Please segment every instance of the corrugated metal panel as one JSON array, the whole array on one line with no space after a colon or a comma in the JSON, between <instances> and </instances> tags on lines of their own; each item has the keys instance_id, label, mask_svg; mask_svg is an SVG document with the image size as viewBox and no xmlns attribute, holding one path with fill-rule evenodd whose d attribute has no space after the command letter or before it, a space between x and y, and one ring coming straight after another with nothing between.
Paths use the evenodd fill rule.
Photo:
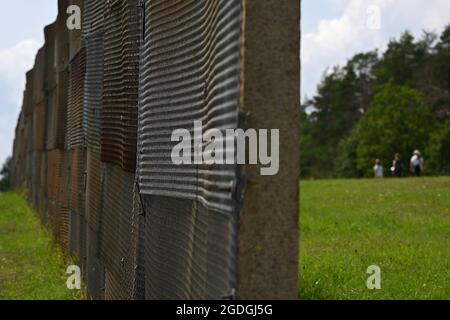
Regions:
<instances>
[{"instance_id":1,"label":"corrugated metal panel","mask_svg":"<svg viewBox=\"0 0 450 320\"><path fill-rule=\"evenodd\" d=\"M177 143L171 141L172 132L176 129L188 129L193 136L194 120L203 122L203 132L211 128L226 129L235 129L238 125L240 82L240 58L241 0L195 1L146 1L146 39L142 50L141 85L139 115L139 178L141 193L148 195L156 195L198 200L207 207L218 211L232 213L234 209L233 193L236 185L236 166L173 165L170 152Z\"/></svg>"},{"instance_id":2,"label":"corrugated metal panel","mask_svg":"<svg viewBox=\"0 0 450 320\"><path fill-rule=\"evenodd\" d=\"M83 147L85 144L85 138L83 128L83 117L84 113L83 109L84 105L84 89L86 65L86 52L85 48L82 48L79 53L75 56L70 65L69 94L67 117L67 148L70 150L76 148Z\"/></svg>"},{"instance_id":3,"label":"corrugated metal panel","mask_svg":"<svg viewBox=\"0 0 450 320\"><path fill-rule=\"evenodd\" d=\"M233 215L218 214L191 200L144 196L146 219L146 250L145 254L146 262L145 268L146 276L146 299L220 299L231 295L237 287L237 218Z\"/></svg>"},{"instance_id":4,"label":"corrugated metal panel","mask_svg":"<svg viewBox=\"0 0 450 320\"><path fill-rule=\"evenodd\" d=\"M44 28L45 42L46 49L45 52L45 91L53 90L56 85L56 78L55 65L56 67L55 57L56 47L55 49L56 41L56 23L49 25Z\"/></svg>"},{"instance_id":5,"label":"corrugated metal panel","mask_svg":"<svg viewBox=\"0 0 450 320\"><path fill-rule=\"evenodd\" d=\"M225 137L225 130L238 128L240 93L241 0L197 1L181 1L175 2L150 0L146 2L146 17L145 40L141 53L140 94L139 101L139 151L138 170L140 190L144 199L146 216L145 237L145 247L146 299L218 299L231 296L237 287L237 246L238 204L235 199L238 183L237 165L173 165L170 152L177 143L171 141L172 132L177 129L187 129L194 137L194 121L202 121L204 132L212 128L221 129ZM194 155L194 145L190 149Z\"/></svg>"},{"instance_id":6,"label":"corrugated metal panel","mask_svg":"<svg viewBox=\"0 0 450 320\"><path fill-rule=\"evenodd\" d=\"M103 80L103 32L86 36L85 41L87 54L84 103L84 130L86 138L87 147L100 151L101 149L101 132L102 110Z\"/></svg>"},{"instance_id":7,"label":"corrugated metal panel","mask_svg":"<svg viewBox=\"0 0 450 320\"><path fill-rule=\"evenodd\" d=\"M105 297L105 268L102 260L100 254L100 249L98 239L99 235L98 231L93 232L88 225L87 232L87 243L88 247L87 258L87 270L86 283L88 294L92 299L97 300L103 300Z\"/></svg>"},{"instance_id":8,"label":"corrugated metal panel","mask_svg":"<svg viewBox=\"0 0 450 320\"><path fill-rule=\"evenodd\" d=\"M136 245L132 239L136 239L137 225L134 221L136 220L133 201L134 199L134 184L135 178L134 174L124 172L120 167L110 164L105 164L104 183L104 197L102 214L101 233L102 237L101 242L101 253L107 269L119 281L120 287L120 294L116 297L120 299L124 298L131 299L133 294L133 280L135 277L136 249Z\"/></svg>"},{"instance_id":9,"label":"corrugated metal panel","mask_svg":"<svg viewBox=\"0 0 450 320\"><path fill-rule=\"evenodd\" d=\"M128 172L134 172L136 160L137 118L137 109L140 29L138 0L112 0L105 21L105 59L102 126L102 160L119 166Z\"/></svg>"},{"instance_id":10,"label":"corrugated metal panel","mask_svg":"<svg viewBox=\"0 0 450 320\"><path fill-rule=\"evenodd\" d=\"M56 22L56 44L55 55L56 71L60 72L66 69L68 65L69 61L69 31L66 24L67 22L67 9L69 5L69 0L58 0L58 14Z\"/></svg>"},{"instance_id":11,"label":"corrugated metal panel","mask_svg":"<svg viewBox=\"0 0 450 320\"><path fill-rule=\"evenodd\" d=\"M33 150L38 151L44 151L45 147L45 143L44 139L45 133L45 106L43 102L38 104L37 104L34 110L33 115L33 122L34 130L33 128L34 138L34 145Z\"/></svg>"},{"instance_id":12,"label":"corrugated metal panel","mask_svg":"<svg viewBox=\"0 0 450 320\"><path fill-rule=\"evenodd\" d=\"M33 70L34 75L33 76L33 102L36 104L41 103L45 98L44 94L45 86L44 88L45 82L45 57L46 55L45 50L45 46L38 50L35 60L35 64Z\"/></svg>"},{"instance_id":13,"label":"corrugated metal panel","mask_svg":"<svg viewBox=\"0 0 450 320\"><path fill-rule=\"evenodd\" d=\"M63 187L58 190L58 231L56 239L62 248L66 251L68 250L69 238L70 221L69 198L69 187ZM61 171L59 177L60 182L58 183L62 186L69 186L70 180L70 152L65 152L62 156L62 160Z\"/></svg>"},{"instance_id":14,"label":"corrugated metal panel","mask_svg":"<svg viewBox=\"0 0 450 320\"><path fill-rule=\"evenodd\" d=\"M86 195L86 212L87 222L89 226L94 232L99 233L100 229L102 211L103 193L103 183L102 166L100 157L100 152L91 149L87 149L87 172Z\"/></svg>"},{"instance_id":15,"label":"corrugated metal panel","mask_svg":"<svg viewBox=\"0 0 450 320\"><path fill-rule=\"evenodd\" d=\"M107 6L107 1L89 0L84 0L84 8L83 23L82 32L84 38L88 37L94 34L101 33L103 32L105 13L105 10Z\"/></svg>"},{"instance_id":16,"label":"corrugated metal panel","mask_svg":"<svg viewBox=\"0 0 450 320\"><path fill-rule=\"evenodd\" d=\"M26 77L26 85L24 93L23 108L24 114L25 116L29 116L33 111L35 106L33 101L34 73L34 72L35 71L31 70L27 72Z\"/></svg>"},{"instance_id":17,"label":"corrugated metal panel","mask_svg":"<svg viewBox=\"0 0 450 320\"><path fill-rule=\"evenodd\" d=\"M56 149L48 152L47 179L47 188L48 206L48 210L49 224L56 239L58 235L58 195L60 187L66 187L60 185L61 180L60 178L62 167L63 155L64 151Z\"/></svg>"},{"instance_id":18,"label":"corrugated metal panel","mask_svg":"<svg viewBox=\"0 0 450 320\"><path fill-rule=\"evenodd\" d=\"M85 216L85 208L86 186L86 150L83 148L79 148L71 151L70 179L70 187L69 208L76 213L81 216Z\"/></svg>"},{"instance_id":19,"label":"corrugated metal panel","mask_svg":"<svg viewBox=\"0 0 450 320\"><path fill-rule=\"evenodd\" d=\"M54 145L52 144L49 145L50 148L54 148L65 149L67 141L68 140L66 136L67 132L67 115L69 99L69 74L68 69L57 73L56 103L57 104L56 111L55 120L56 118L55 132L53 136L51 136L55 138Z\"/></svg>"},{"instance_id":20,"label":"corrugated metal panel","mask_svg":"<svg viewBox=\"0 0 450 320\"><path fill-rule=\"evenodd\" d=\"M46 122L47 126L46 131L47 131L46 138L46 149L51 150L56 149L57 145L56 143L57 137L58 115L57 92L56 88L47 92L47 97L46 101L47 107L47 111L46 115L47 119Z\"/></svg>"}]
</instances>

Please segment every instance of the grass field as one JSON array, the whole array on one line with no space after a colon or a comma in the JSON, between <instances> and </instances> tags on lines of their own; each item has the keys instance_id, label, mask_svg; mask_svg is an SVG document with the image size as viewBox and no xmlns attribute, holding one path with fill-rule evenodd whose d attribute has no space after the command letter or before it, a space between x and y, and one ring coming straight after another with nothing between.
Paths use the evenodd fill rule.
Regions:
<instances>
[{"instance_id":1,"label":"grass field","mask_svg":"<svg viewBox=\"0 0 450 320\"><path fill-rule=\"evenodd\" d=\"M301 232L300 285L300 299L450 299L450 178L425 178L414 179L310 181L301 183L301 209L300 228ZM367 269L371 264L381 267L381 290L368 290L366 284L368 278Z\"/></svg>"},{"instance_id":2,"label":"grass field","mask_svg":"<svg viewBox=\"0 0 450 320\"><path fill-rule=\"evenodd\" d=\"M52 243L49 233L41 227L40 223L21 196L10 193L0 194L0 300L69 300L82 298L80 292L68 290L66 286L67 277L65 273L67 264L60 251Z\"/></svg>"}]
</instances>

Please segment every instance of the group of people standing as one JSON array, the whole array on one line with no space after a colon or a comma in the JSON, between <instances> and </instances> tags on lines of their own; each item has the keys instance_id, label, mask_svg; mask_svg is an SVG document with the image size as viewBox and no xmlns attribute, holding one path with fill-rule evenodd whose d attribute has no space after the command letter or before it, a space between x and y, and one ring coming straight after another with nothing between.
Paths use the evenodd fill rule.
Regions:
<instances>
[{"instance_id":1,"label":"group of people standing","mask_svg":"<svg viewBox=\"0 0 450 320\"><path fill-rule=\"evenodd\" d=\"M424 159L421 154L419 150L415 150L411 158L409 163L410 171L414 176L419 177L421 176L424 169ZM404 175L403 163L402 163L399 152L394 157L394 159L392 163L391 172L394 177L403 177ZM384 168L382 163L378 158L375 163L374 170L374 174L375 178L384 178Z\"/></svg>"}]
</instances>

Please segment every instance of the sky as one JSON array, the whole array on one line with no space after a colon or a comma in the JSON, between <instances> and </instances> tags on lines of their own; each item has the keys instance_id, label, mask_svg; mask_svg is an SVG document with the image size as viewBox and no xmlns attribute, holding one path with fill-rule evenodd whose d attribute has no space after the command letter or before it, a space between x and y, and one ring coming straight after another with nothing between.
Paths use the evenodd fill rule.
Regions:
<instances>
[{"instance_id":1,"label":"sky","mask_svg":"<svg viewBox=\"0 0 450 320\"><path fill-rule=\"evenodd\" d=\"M12 147L17 120L20 112L25 84L25 73L32 68L34 63L34 57L37 51L44 43L44 38L43 27L49 24L56 20L57 10L57 0L16 0L12 1L2 1L2 7L0 11L0 167L8 156L12 154Z\"/></svg>"},{"instance_id":2,"label":"sky","mask_svg":"<svg viewBox=\"0 0 450 320\"><path fill-rule=\"evenodd\" d=\"M404 31L408 29L415 35L420 35L423 29L441 32L450 21L450 0L302 0L302 98L313 96L325 70L329 67L344 64L346 60L356 53L375 49L384 50L389 40L400 35ZM54 21L57 13L57 0L16 0L3 3L0 15L0 166L11 152L15 128L20 109L25 81L25 74L33 65L35 54L44 41L43 34L44 26Z\"/></svg>"}]
</instances>

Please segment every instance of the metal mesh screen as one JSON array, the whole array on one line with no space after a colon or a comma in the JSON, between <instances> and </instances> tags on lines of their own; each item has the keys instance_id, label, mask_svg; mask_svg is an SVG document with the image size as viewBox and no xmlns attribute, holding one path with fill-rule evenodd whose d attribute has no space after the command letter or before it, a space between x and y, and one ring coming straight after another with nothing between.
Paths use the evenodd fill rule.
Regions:
<instances>
[{"instance_id":1,"label":"metal mesh screen","mask_svg":"<svg viewBox=\"0 0 450 320\"><path fill-rule=\"evenodd\" d=\"M89 36L85 38L87 58L84 99L84 133L86 137L86 141L87 147L99 151L101 150L101 131L102 109L103 81L103 33L97 33Z\"/></svg>"},{"instance_id":2,"label":"metal mesh screen","mask_svg":"<svg viewBox=\"0 0 450 320\"><path fill-rule=\"evenodd\" d=\"M154 197L145 197L146 221L146 267L146 298L151 299L219 299L232 296L237 284L237 275L236 264L237 260L236 233L236 216L221 214L210 211L196 201L189 200Z\"/></svg>"},{"instance_id":3,"label":"metal mesh screen","mask_svg":"<svg viewBox=\"0 0 450 320\"><path fill-rule=\"evenodd\" d=\"M140 28L138 4L137 0L112 0L108 8L105 23L105 37L104 41L105 51L103 106L102 137L102 160L119 166L128 172L134 172L136 160L137 118L138 77L139 67L139 48Z\"/></svg>"},{"instance_id":4,"label":"metal mesh screen","mask_svg":"<svg viewBox=\"0 0 450 320\"><path fill-rule=\"evenodd\" d=\"M58 192L61 188L67 186L61 186L60 183L61 179L60 178L63 163L63 151L56 149L48 152L47 181L48 212L49 223L56 239L58 236L58 227L59 223L58 218L59 218L58 211Z\"/></svg>"},{"instance_id":5,"label":"metal mesh screen","mask_svg":"<svg viewBox=\"0 0 450 320\"><path fill-rule=\"evenodd\" d=\"M83 33L67 31L66 23L68 0L58 0L59 14L56 22L45 29L46 44L37 54L34 69L28 72L22 111L17 125L13 160L14 186L25 188L30 203L38 212L44 224L48 220L58 243L64 250L78 259L86 281L88 293L93 299L208 299L233 298L237 283L237 237L239 204L236 198L239 182L237 165L222 166L197 164L177 166L172 163L171 152L175 144L170 138L174 129L186 129L194 135L194 121L201 121L203 131L216 127L222 131L238 128L240 94L240 68L242 0L143 0L83 0ZM191 152L208 146L203 144L191 147ZM224 154L231 150L224 140Z\"/></svg>"},{"instance_id":6,"label":"metal mesh screen","mask_svg":"<svg viewBox=\"0 0 450 320\"><path fill-rule=\"evenodd\" d=\"M198 164L176 166L171 160L172 149L178 142L171 142L172 132L177 129L187 129L194 137L194 121L201 121L203 132L213 127L222 130L237 128L239 116L241 1L151 1L146 1L146 26L141 58L139 122L139 154L138 169L140 190L145 199L146 225L145 255L146 259L146 297L153 299L218 299L233 295L237 280L236 265L237 203L234 198L237 186L237 168L233 165L210 166ZM191 144L191 155L200 147ZM224 155L228 150L224 142Z\"/></svg>"},{"instance_id":7,"label":"metal mesh screen","mask_svg":"<svg viewBox=\"0 0 450 320\"><path fill-rule=\"evenodd\" d=\"M61 247L62 247L64 251L68 250L70 217L69 214L68 187L67 187L70 181L69 177L70 171L70 153L64 151L61 155L61 163L60 170L58 173L59 186L63 186L57 190L57 225L56 240Z\"/></svg>"},{"instance_id":8,"label":"metal mesh screen","mask_svg":"<svg viewBox=\"0 0 450 320\"><path fill-rule=\"evenodd\" d=\"M84 84L86 69L86 51L83 47L72 61L70 65L69 94L69 99L67 115L67 146L69 150L79 147L83 147L85 144L85 138L83 128L83 119L84 111L83 113L84 100Z\"/></svg>"},{"instance_id":9,"label":"metal mesh screen","mask_svg":"<svg viewBox=\"0 0 450 320\"><path fill-rule=\"evenodd\" d=\"M178 142L171 142L172 132L176 129L187 129L194 135L194 121L202 121L204 131L214 127L223 130L236 128L238 124L240 69L240 23L241 1L185 1L181 3L170 1L147 1L146 38L142 52L141 85L139 120L140 149L139 164L139 180L142 193L149 195L172 196L201 201L207 207L225 212L233 212L233 189L236 185L236 167L230 166L173 165L171 158L171 151ZM197 151L192 144L191 154Z\"/></svg>"},{"instance_id":10,"label":"metal mesh screen","mask_svg":"<svg viewBox=\"0 0 450 320\"><path fill-rule=\"evenodd\" d=\"M120 167L110 164L105 164L104 197L102 214L101 233L102 237L101 242L101 254L109 273L111 273L117 281L119 281L120 289L117 293L116 299L128 299L132 298L133 292L133 281L136 271L135 262L136 243L132 240L136 238L137 226L134 222L134 174L130 174L123 171Z\"/></svg>"}]
</instances>

